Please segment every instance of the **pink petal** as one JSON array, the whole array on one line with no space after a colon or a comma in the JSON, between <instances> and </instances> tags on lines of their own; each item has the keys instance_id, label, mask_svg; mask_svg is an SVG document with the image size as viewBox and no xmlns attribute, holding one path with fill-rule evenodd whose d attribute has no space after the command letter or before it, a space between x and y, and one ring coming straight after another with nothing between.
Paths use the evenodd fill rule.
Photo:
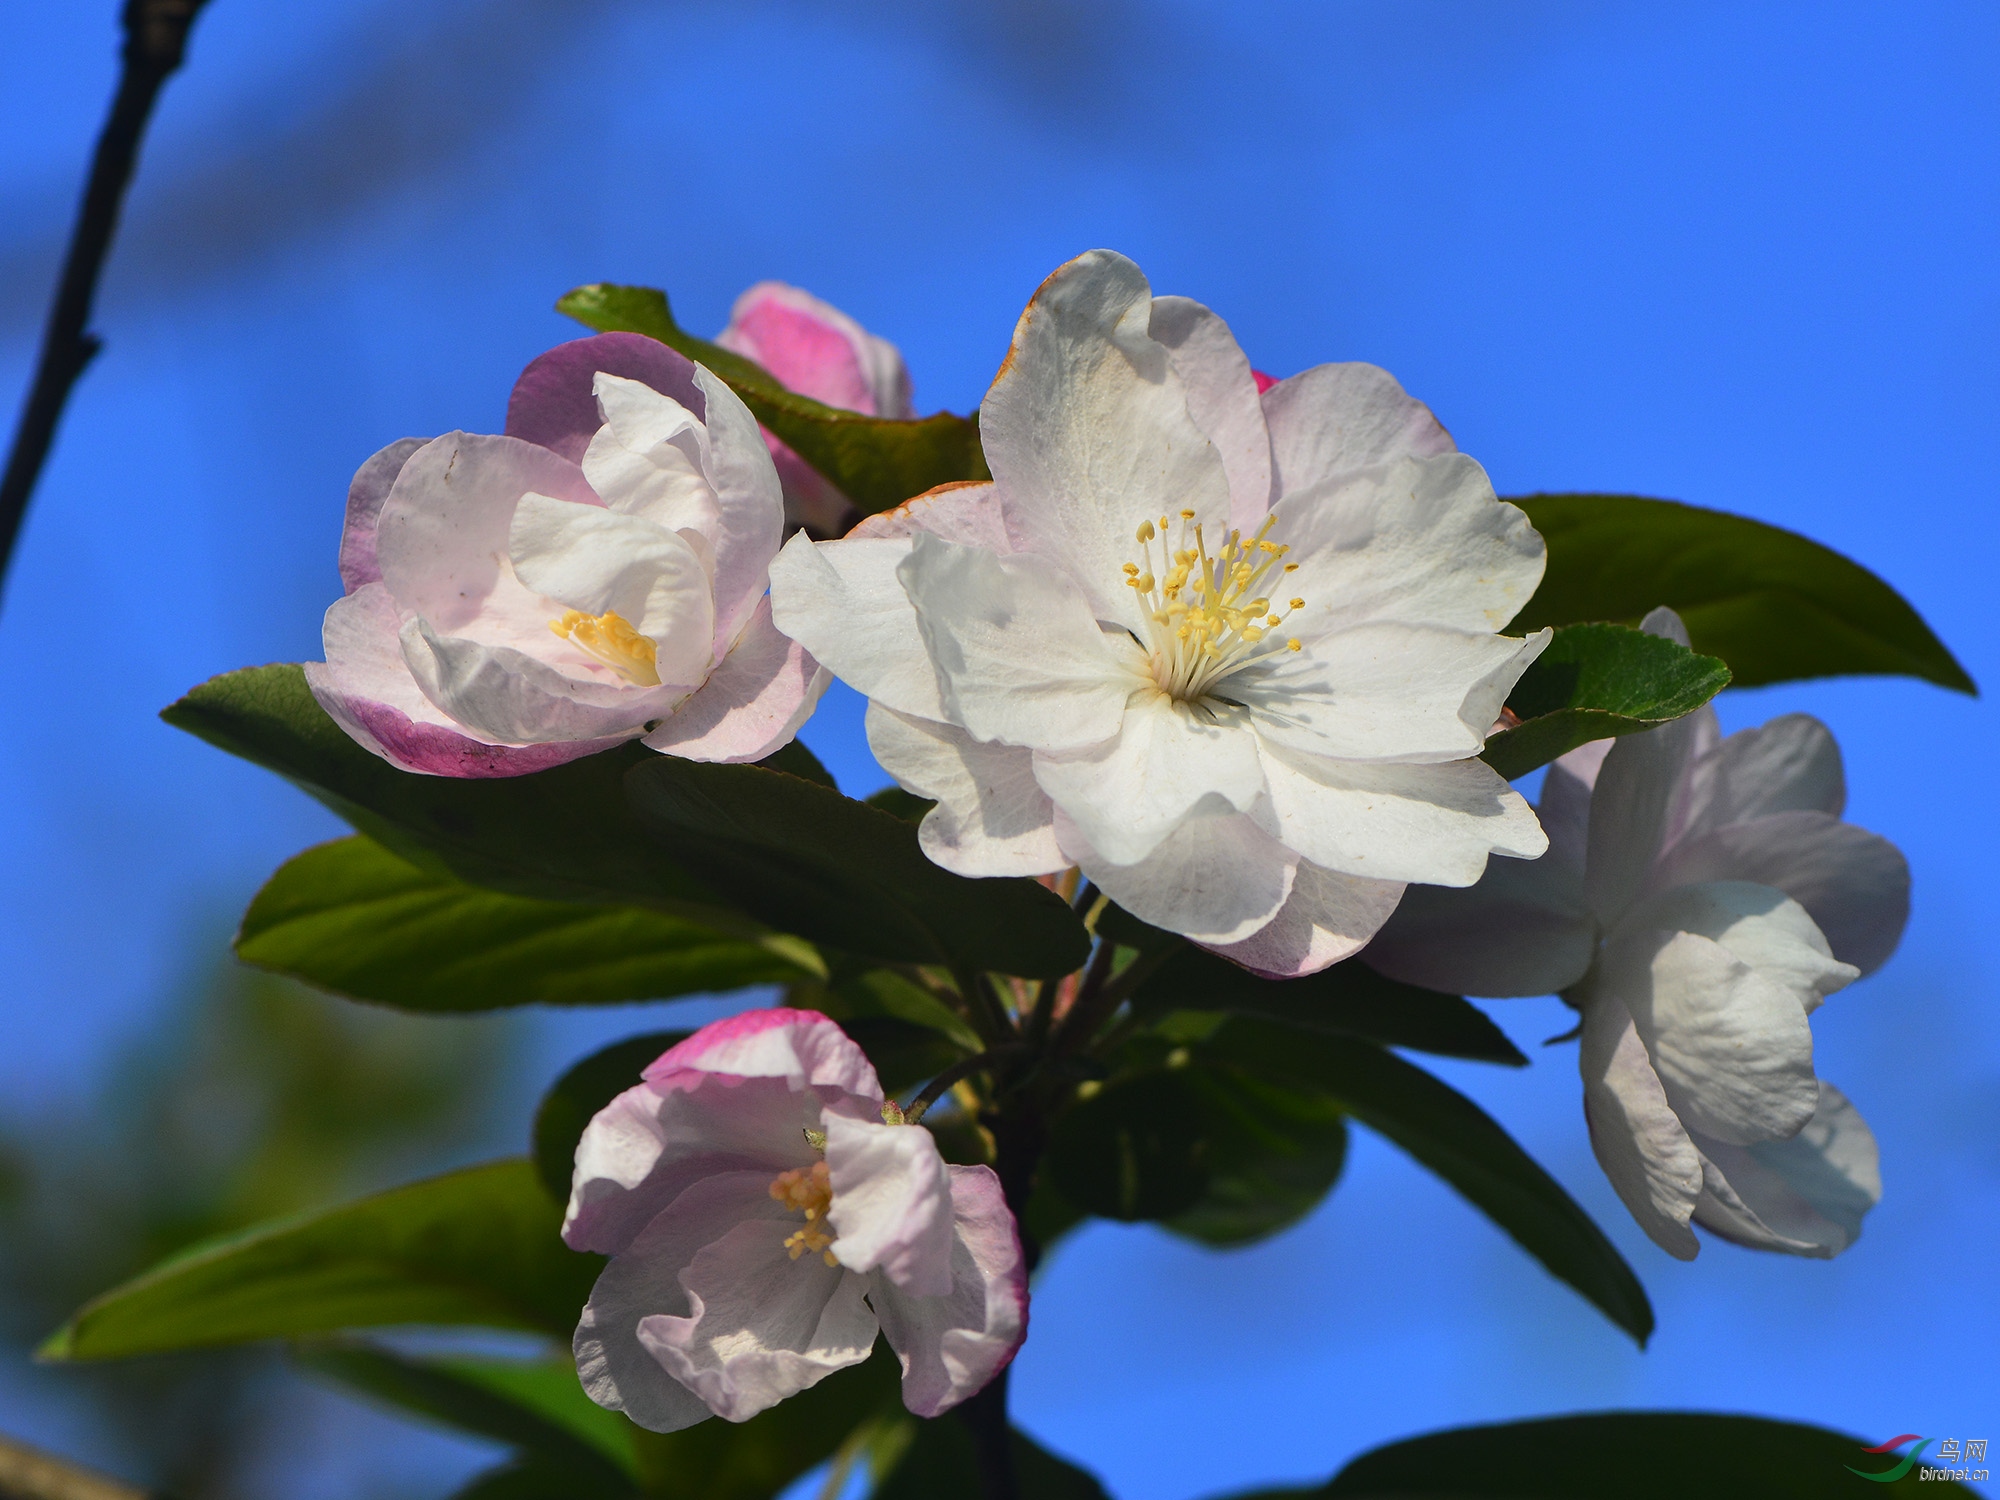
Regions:
<instances>
[{"instance_id":1,"label":"pink petal","mask_svg":"<svg viewBox=\"0 0 2000 1500\"><path fill-rule=\"evenodd\" d=\"M739 763L761 760L792 740L812 711L832 677L802 646L779 633L771 621L769 596L761 599L741 638L695 693L643 741L653 750L699 761Z\"/></svg>"},{"instance_id":2,"label":"pink petal","mask_svg":"<svg viewBox=\"0 0 2000 1500\"><path fill-rule=\"evenodd\" d=\"M643 1077L662 1090L693 1086L701 1074L721 1073L745 1077L783 1077L792 1088L831 1088L880 1104L883 1095L874 1070L863 1052L836 1023L818 1012L772 1006L746 1012L709 1024L664 1054L646 1069Z\"/></svg>"},{"instance_id":3,"label":"pink petal","mask_svg":"<svg viewBox=\"0 0 2000 1500\"><path fill-rule=\"evenodd\" d=\"M793 286L768 280L751 287L736 300L728 327L715 339L719 345L757 361L786 387L830 406L876 416L906 418L912 415L910 382L901 354L894 345L871 334L845 313Z\"/></svg>"},{"instance_id":4,"label":"pink petal","mask_svg":"<svg viewBox=\"0 0 2000 1500\"><path fill-rule=\"evenodd\" d=\"M884 1332L902 1363L904 1401L909 1410L921 1417L935 1417L981 1390L1010 1362L1026 1337L1028 1314L1027 1274L1016 1225L996 1175L986 1166L949 1167L954 1215L950 1292L937 1297L913 1296L878 1273L871 1279L870 1295Z\"/></svg>"},{"instance_id":5,"label":"pink petal","mask_svg":"<svg viewBox=\"0 0 2000 1500\"><path fill-rule=\"evenodd\" d=\"M848 535L850 539L902 538L927 533L948 541L1005 555L1013 551L1000 500L992 481L952 481L935 487L890 510L863 519Z\"/></svg>"},{"instance_id":6,"label":"pink petal","mask_svg":"<svg viewBox=\"0 0 2000 1500\"><path fill-rule=\"evenodd\" d=\"M339 556L339 570L348 594L381 578L376 552L375 531L381 508L407 459L431 439L404 438L378 451L358 469L350 485Z\"/></svg>"},{"instance_id":7,"label":"pink petal","mask_svg":"<svg viewBox=\"0 0 2000 1500\"><path fill-rule=\"evenodd\" d=\"M598 371L639 381L685 405L699 419L706 420L706 401L695 383L693 363L666 345L642 335L622 332L603 334L559 345L531 362L519 378L509 399L506 433L551 450L574 463L580 463L590 440L604 423L592 388Z\"/></svg>"},{"instance_id":8,"label":"pink petal","mask_svg":"<svg viewBox=\"0 0 2000 1500\"><path fill-rule=\"evenodd\" d=\"M931 1132L921 1126L893 1125L830 1115L826 1120L826 1156L833 1196L828 1218L839 1234L832 1251L844 1267L862 1273L878 1270L896 1286L916 1296L943 1296L952 1290L953 1211L949 1175Z\"/></svg>"}]
</instances>

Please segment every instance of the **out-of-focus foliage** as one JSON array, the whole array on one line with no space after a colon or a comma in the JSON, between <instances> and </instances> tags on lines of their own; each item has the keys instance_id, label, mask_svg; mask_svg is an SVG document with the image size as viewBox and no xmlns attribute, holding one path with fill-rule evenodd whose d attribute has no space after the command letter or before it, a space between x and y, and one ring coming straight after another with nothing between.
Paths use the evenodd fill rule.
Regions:
<instances>
[{"instance_id":1,"label":"out-of-focus foliage","mask_svg":"<svg viewBox=\"0 0 2000 1500\"><path fill-rule=\"evenodd\" d=\"M517 1050L515 1029L502 1019L438 1025L343 1003L229 964L164 1012L157 1027L134 1039L99 1087L0 1126L0 1330L17 1363L83 1301L199 1239L340 1199L489 1149L499 1127L497 1108ZM104 1436L93 1457L189 1500L246 1494L251 1462L283 1433L285 1367L268 1351L174 1355L100 1368L50 1368L33 1378L87 1408Z\"/></svg>"}]
</instances>

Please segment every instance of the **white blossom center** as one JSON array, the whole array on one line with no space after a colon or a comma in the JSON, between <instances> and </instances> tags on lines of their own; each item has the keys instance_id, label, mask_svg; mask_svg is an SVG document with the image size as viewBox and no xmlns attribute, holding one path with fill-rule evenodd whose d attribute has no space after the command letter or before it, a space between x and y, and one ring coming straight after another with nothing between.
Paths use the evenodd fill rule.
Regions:
<instances>
[{"instance_id":1,"label":"white blossom center","mask_svg":"<svg viewBox=\"0 0 2000 1500\"><path fill-rule=\"evenodd\" d=\"M1193 509L1183 509L1177 539L1169 541L1169 518L1141 523L1136 534L1142 561L1124 564L1124 583L1138 594L1151 637L1140 644L1149 652L1152 678L1161 691L1181 702L1197 702L1230 673L1282 651L1302 649L1298 638L1272 635L1306 601L1292 597L1280 615L1265 591L1299 566L1282 560L1290 547L1267 539L1275 518L1270 516L1248 541L1233 529L1212 557ZM1157 565L1152 552L1156 538L1161 548Z\"/></svg>"}]
</instances>

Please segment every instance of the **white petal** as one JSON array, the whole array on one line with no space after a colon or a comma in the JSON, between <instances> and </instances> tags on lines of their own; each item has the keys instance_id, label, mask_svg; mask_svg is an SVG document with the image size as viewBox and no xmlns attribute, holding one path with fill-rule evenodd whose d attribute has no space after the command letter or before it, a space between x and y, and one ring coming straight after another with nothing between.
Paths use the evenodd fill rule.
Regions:
<instances>
[{"instance_id":1,"label":"white petal","mask_svg":"<svg viewBox=\"0 0 2000 1500\"><path fill-rule=\"evenodd\" d=\"M1684 801L1686 772L1697 750L1698 715L1691 715L1658 728L1617 738L1601 763L1590 806L1586 881L1594 912L1605 927L1613 925L1652 882L1653 868L1670 841L1678 810Z\"/></svg>"},{"instance_id":2,"label":"white petal","mask_svg":"<svg viewBox=\"0 0 2000 1500\"><path fill-rule=\"evenodd\" d=\"M1140 523L1188 508L1218 533L1229 524L1229 480L1217 450L1190 415L1188 392L1167 351L1150 333L1153 301L1147 280L1132 262L1109 251L1092 251L1060 267L1040 288L1019 321L1008 356L980 408L980 436L1017 547L1059 559L1072 571L1095 616L1142 628L1133 593L1124 584L1123 563L1136 558L1135 532Z\"/></svg>"},{"instance_id":3,"label":"white petal","mask_svg":"<svg viewBox=\"0 0 2000 1500\"><path fill-rule=\"evenodd\" d=\"M890 510L863 518L848 534L848 539L909 538L922 533L1003 555L1014 551L1006 530L1004 514L994 485L990 482L956 481L937 486Z\"/></svg>"},{"instance_id":4,"label":"white petal","mask_svg":"<svg viewBox=\"0 0 2000 1500\"><path fill-rule=\"evenodd\" d=\"M712 542L720 526L720 505L701 465L707 446L705 427L683 404L641 382L599 372L594 377L595 394L606 423L590 441L580 465L595 491L611 510L646 520L669 531L694 529Z\"/></svg>"},{"instance_id":5,"label":"white petal","mask_svg":"<svg viewBox=\"0 0 2000 1500\"><path fill-rule=\"evenodd\" d=\"M705 398L705 428L708 440L706 476L716 495L720 514L714 541L714 651L718 656L739 634L768 587L769 569L783 537L784 509L780 481L760 428L740 398L708 370L696 365L693 379Z\"/></svg>"},{"instance_id":6,"label":"white petal","mask_svg":"<svg viewBox=\"0 0 2000 1500\"><path fill-rule=\"evenodd\" d=\"M1591 798L1604 759L1616 741L1610 738L1586 743L1556 760L1547 768L1536 813L1550 841L1550 858L1560 857L1581 873L1586 865Z\"/></svg>"},{"instance_id":7,"label":"white petal","mask_svg":"<svg viewBox=\"0 0 2000 1500\"><path fill-rule=\"evenodd\" d=\"M1003 557L919 533L896 572L912 604L942 691L944 718L968 730L974 737L1043 749L1070 749L1098 743L1117 733L1128 695L1139 685L1133 648L1120 651L1102 630L1070 578L1045 559L1025 556Z\"/></svg>"},{"instance_id":8,"label":"white petal","mask_svg":"<svg viewBox=\"0 0 2000 1500\"><path fill-rule=\"evenodd\" d=\"M802 534L793 536L770 566L772 619L780 631L798 642L843 681L872 700L904 713L936 721L945 718L937 677L913 607L896 570L911 552L908 538L850 539L816 544Z\"/></svg>"},{"instance_id":9,"label":"white petal","mask_svg":"<svg viewBox=\"0 0 2000 1500\"><path fill-rule=\"evenodd\" d=\"M1297 857L1243 814L1190 816L1145 859L1133 865L1115 865L1094 851L1083 832L1058 809L1056 830L1059 843L1089 879L1122 908L1150 924L1212 946L1239 943L1266 926L1278 914L1292 890Z\"/></svg>"},{"instance_id":10,"label":"white petal","mask_svg":"<svg viewBox=\"0 0 2000 1500\"><path fill-rule=\"evenodd\" d=\"M772 1211L742 1222L720 1239L703 1247L679 1275L689 1305L686 1315L656 1312L637 1322L638 1341L649 1354L720 1417L740 1423L844 1368L869 1358L880 1325L866 1300L867 1281L810 1253L793 1260L783 1241L801 1224L798 1216L771 1202Z\"/></svg>"},{"instance_id":11,"label":"white petal","mask_svg":"<svg viewBox=\"0 0 2000 1500\"><path fill-rule=\"evenodd\" d=\"M1303 638L1377 619L1474 631L1498 631L1520 610L1540 582L1545 562L1545 544L1520 509L1497 499L1483 469L1465 455L1445 454L1422 460L1404 459L1301 491L1290 490L1276 506L1270 540L1291 546L1286 560L1298 565L1283 587L1307 601L1286 627Z\"/></svg>"},{"instance_id":12,"label":"white petal","mask_svg":"<svg viewBox=\"0 0 2000 1500\"><path fill-rule=\"evenodd\" d=\"M1705 1184L1694 1218L1706 1228L1740 1245L1822 1258L1839 1254L1859 1237L1863 1217L1881 1199L1879 1152L1871 1130L1844 1095L1827 1083L1821 1083L1819 1107L1811 1121L1792 1139L1741 1147L1696 1137L1704 1157Z\"/></svg>"},{"instance_id":13,"label":"white petal","mask_svg":"<svg viewBox=\"0 0 2000 1500\"><path fill-rule=\"evenodd\" d=\"M1553 636L1547 629L1525 640L1488 633L1380 621L1322 636L1301 652L1285 651L1228 677L1217 692L1252 709L1262 738L1313 754L1351 760L1446 761L1477 755L1513 686Z\"/></svg>"},{"instance_id":14,"label":"white petal","mask_svg":"<svg viewBox=\"0 0 2000 1500\"><path fill-rule=\"evenodd\" d=\"M1493 858L1477 884L1464 890L1427 885L1410 886L1396 912L1365 950L1364 962L1390 977L1434 989L1488 997L1515 997L1559 993L1581 980L1597 953L1597 931L1584 897L1580 871L1553 851L1540 859Z\"/></svg>"},{"instance_id":15,"label":"white petal","mask_svg":"<svg viewBox=\"0 0 2000 1500\"><path fill-rule=\"evenodd\" d=\"M1745 881L1723 880L1676 887L1647 898L1626 918L1626 928L1692 932L1714 940L1769 979L1788 989L1806 1014L1816 1010L1824 998L1858 978L1857 969L1834 958L1826 938L1803 907L1774 888Z\"/></svg>"},{"instance_id":16,"label":"white petal","mask_svg":"<svg viewBox=\"0 0 2000 1500\"><path fill-rule=\"evenodd\" d=\"M1250 534L1266 515L1273 497L1271 447L1262 405L1252 367L1225 322L1207 307L1182 296L1154 297L1149 324L1149 334L1167 349L1170 363L1185 387L1190 418L1215 446L1227 476L1231 496L1230 525Z\"/></svg>"},{"instance_id":17,"label":"white petal","mask_svg":"<svg viewBox=\"0 0 2000 1500\"><path fill-rule=\"evenodd\" d=\"M1297 865L1291 892L1275 917L1248 938L1232 944L1210 944L1212 951L1268 979L1287 979L1315 973L1363 949L1395 909L1406 888L1400 883L1365 879L1325 870L1302 860Z\"/></svg>"},{"instance_id":18,"label":"white petal","mask_svg":"<svg viewBox=\"0 0 2000 1500\"><path fill-rule=\"evenodd\" d=\"M1615 996L1599 995L1584 1007L1579 1057L1584 1086L1585 1113L1594 1152L1611 1183L1639 1225L1657 1245L1680 1260L1692 1260L1700 1246L1688 1226L1703 1180L1699 1155L1663 1091L1630 1016Z\"/></svg>"},{"instance_id":19,"label":"white petal","mask_svg":"<svg viewBox=\"0 0 2000 1500\"><path fill-rule=\"evenodd\" d=\"M886 1336L902 1362L904 1404L919 1417L936 1417L986 1386L1013 1357L1026 1335L1028 1300L1027 1275L1014 1219L1006 1206L997 1176L986 1166L949 1167L953 1216L950 1291L937 1297L914 1296L877 1273L869 1293Z\"/></svg>"},{"instance_id":20,"label":"white petal","mask_svg":"<svg viewBox=\"0 0 2000 1500\"><path fill-rule=\"evenodd\" d=\"M771 621L768 598L762 600L736 643L701 686L643 741L650 749L694 760L733 763L759 761L791 741L815 708L832 675L796 642L780 634Z\"/></svg>"},{"instance_id":21,"label":"white petal","mask_svg":"<svg viewBox=\"0 0 2000 1500\"><path fill-rule=\"evenodd\" d=\"M1212 711L1178 702L1150 687L1136 694L1115 737L1098 747L1064 756L1036 754L1032 762L1035 779L1056 805L1078 826L1101 857L1122 865L1135 864L1149 856L1172 831L1200 807L1210 813L1249 810L1265 788L1256 740L1239 710Z\"/></svg>"},{"instance_id":22,"label":"white petal","mask_svg":"<svg viewBox=\"0 0 2000 1500\"><path fill-rule=\"evenodd\" d=\"M891 1125L830 1115L826 1121L826 1156L833 1196L828 1218L839 1234L832 1251L844 1267L862 1273L879 1270L891 1283L918 1296L941 1296L951 1291L952 1217L950 1179L933 1135L921 1125Z\"/></svg>"},{"instance_id":23,"label":"white petal","mask_svg":"<svg viewBox=\"0 0 2000 1500\"><path fill-rule=\"evenodd\" d=\"M1033 752L1017 747L979 742L951 725L906 716L872 701L865 716L868 741L875 758L907 791L938 802L919 827L921 846L932 861L961 874L977 877L1046 874L1064 869L1069 862L1054 838L1054 806L1034 777Z\"/></svg>"},{"instance_id":24,"label":"white petal","mask_svg":"<svg viewBox=\"0 0 2000 1500\"><path fill-rule=\"evenodd\" d=\"M1730 824L1676 844L1656 876L1661 886L1720 881L1750 882L1779 889L1805 909L1835 958L1865 974L1884 963L1899 943L1909 912L1910 873L1906 859L1889 841L1820 811L1789 811Z\"/></svg>"},{"instance_id":25,"label":"white petal","mask_svg":"<svg viewBox=\"0 0 2000 1500\"><path fill-rule=\"evenodd\" d=\"M1781 812L1808 811L1838 816L1845 805L1844 773L1839 749L1826 725L1807 714L1789 714L1729 736L1697 762L1690 773L1690 799L1685 837L1734 823Z\"/></svg>"},{"instance_id":26,"label":"white petal","mask_svg":"<svg viewBox=\"0 0 2000 1500\"><path fill-rule=\"evenodd\" d=\"M1388 372L1367 363L1351 362L1320 365L1282 381L1263 393L1262 404L1269 430L1276 484L1281 495L1329 486L1359 472L1406 459L1421 459L1454 451L1453 439L1424 404L1410 397Z\"/></svg>"},{"instance_id":27,"label":"white petal","mask_svg":"<svg viewBox=\"0 0 2000 1500\"><path fill-rule=\"evenodd\" d=\"M1260 745L1276 836L1308 860L1332 870L1376 879L1469 887L1480 878L1490 852L1535 859L1546 850L1546 841L1528 804L1488 765L1475 759L1429 764L1347 762L1301 754L1281 746Z\"/></svg>"},{"instance_id":28,"label":"white petal","mask_svg":"<svg viewBox=\"0 0 2000 1500\"><path fill-rule=\"evenodd\" d=\"M686 1315L690 1305L679 1275L706 1246L722 1240L748 1218L770 1220L779 1207L769 1196L770 1173L731 1171L696 1180L647 1223L625 1253L614 1258L597 1279L572 1341L580 1381L593 1402L625 1413L640 1426L656 1432L675 1432L708 1418L712 1413L702 1399L668 1372L639 1340L640 1321L658 1314Z\"/></svg>"},{"instance_id":29,"label":"white petal","mask_svg":"<svg viewBox=\"0 0 2000 1500\"><path fill-rule=\"evenodd\" d=\"M403 657L423 692L451 717L478 734L503 743L521 744L640 735L648 722L665 716L688 690L672 684L643 690L620 682L580 681L517 649L463 637L439 635L425 619L408 621L400 635Z\"/></svg>"}]
</instances>

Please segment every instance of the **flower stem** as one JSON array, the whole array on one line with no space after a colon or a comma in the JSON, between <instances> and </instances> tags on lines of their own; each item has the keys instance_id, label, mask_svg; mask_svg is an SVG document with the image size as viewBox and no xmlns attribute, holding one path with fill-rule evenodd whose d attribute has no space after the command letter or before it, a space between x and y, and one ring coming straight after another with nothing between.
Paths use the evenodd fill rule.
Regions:
<instances>
[{"instance_id":1,"label":"flower stem","mask_svg":"<svg viewBox=\"0 0 2000 1500\"><path fill-rule=\"evenodd\" d=\"M973 1073L989 1067L1004 1057L1023 1051L1022 1046L1004 1044L963 1060L932 1079L903 1111L907 1123L917 1124L929 1107L960 1081Z\"/></svg>"}]
</instances>

